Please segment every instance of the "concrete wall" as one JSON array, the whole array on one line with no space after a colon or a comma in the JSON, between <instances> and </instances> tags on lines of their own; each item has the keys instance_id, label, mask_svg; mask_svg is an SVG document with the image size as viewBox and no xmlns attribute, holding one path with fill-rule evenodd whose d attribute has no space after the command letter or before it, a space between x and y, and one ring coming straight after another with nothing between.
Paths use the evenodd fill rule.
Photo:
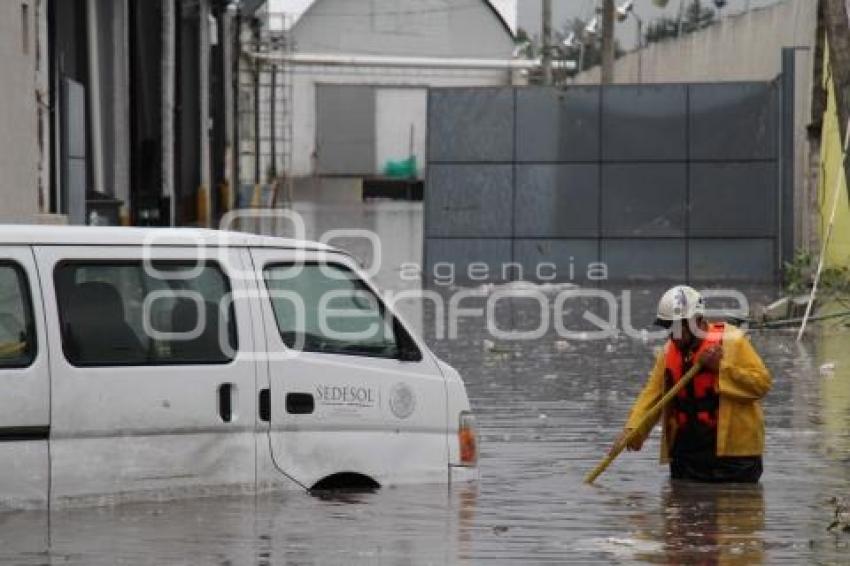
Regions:
<instances>
[{"instance_id":1,"label":"concrete wall","mask_svg":"<svg viewBox=\"0 0 850 566\"><path fill-rule=\"evenodd\" d=\"M37 77L36 54L37 25L35 0L13 2L0 2L0 102L0 199L0 222L32 222L38 212L39 164L40 159L36 102Z\"/></svg>"},{"instance_id":2,"label":"concrete wall","mask_svg":"<svg viewBox=\"0 0 850 566\"><path fill-rule=\"evenodd\" d=\"M511 35L493 8L483 0L317 0L304 14L293 28L297 51L315 53L359 53L363 54L509 58L513 49L513 43Z\"/></svg>"},{"instance_id":3,"label":"concrete wall","mask_svg":"<svg viewBox=\"0 0 850 566\"><path fill-rule=\"evenodd\" d=\"M792 46L805 46L814 49L818 1L814 0L787 0L775 5L724 18L707 29L678 38L650 44L642 50L630 52L615 62L615 83L637 83L640 62L642 82L668 82L770 80L781 72L781 48ZM575 80L579 83L598 83L600 68L596 67L581 74ZM811 63L812 55L811 51L805 59Z\"/></svg>"},{"instance_id":4,"label":"concrete wall","mask_svg":"<svg viewBox=\"0 0 850 566\"><path fill-rule=\"evenodd\" d=\"M615 83L651 82L736 81L771 80L781 72L781 53L783 47L801 47L796 53L794 151L795 247L808 246L809 203L816 188L809 178L810 154L806 128L811 118L815 40L817 20L817 0L786 0L776 4L725 18L704 30L675 39L651 44L643 49L630 52L615 62ZM596 67L578 75L574 82L581 84L597 84L600 70Z\"/></svg>"}]
</instances>

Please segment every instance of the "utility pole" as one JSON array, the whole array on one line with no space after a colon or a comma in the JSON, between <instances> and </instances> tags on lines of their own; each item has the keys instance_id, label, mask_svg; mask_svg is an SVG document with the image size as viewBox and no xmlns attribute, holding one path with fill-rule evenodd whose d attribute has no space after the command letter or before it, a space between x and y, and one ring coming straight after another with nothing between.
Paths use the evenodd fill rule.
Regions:
<instances>
[{"instance_id":1,"label":"utility pole","mask_svg":"<svg viewBox=\"0 0 850 566\"><path fill-rule=\"evenodd\" d=\"M542 57L543 79L543 84L547 86L551 86L553 81L552 72L552 0L542 0Z\"/></svg>"},{"instance_id":2,"label":"utility pole","mask_svg":"<svg viewBox=\"0 0 850 566\"><path fill-rule=\"evenodd\" d=\"M601 84L609 84L613 83L614 48L615 0L604 0L602 16L602 27Z\"/></svg>"}]
</instances>

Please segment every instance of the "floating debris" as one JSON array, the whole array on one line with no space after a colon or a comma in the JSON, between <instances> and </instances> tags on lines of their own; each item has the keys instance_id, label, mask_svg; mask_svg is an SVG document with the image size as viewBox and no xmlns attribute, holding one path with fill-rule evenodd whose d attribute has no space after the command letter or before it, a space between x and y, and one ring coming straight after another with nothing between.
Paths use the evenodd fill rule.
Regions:
<instances>
[{"instance_id":1,"label":"floating debris","mask_svg":"<svg viewBox=\"0 0 850 566\"><path fill-rule=\"evenodd\" d=\"M834 506L834 516L833 520L827 528L827 531L834 532L832 531L850 532L850 510L842 499L837 497L832 497L828 502Z\"/></svg>"}]
</instances>

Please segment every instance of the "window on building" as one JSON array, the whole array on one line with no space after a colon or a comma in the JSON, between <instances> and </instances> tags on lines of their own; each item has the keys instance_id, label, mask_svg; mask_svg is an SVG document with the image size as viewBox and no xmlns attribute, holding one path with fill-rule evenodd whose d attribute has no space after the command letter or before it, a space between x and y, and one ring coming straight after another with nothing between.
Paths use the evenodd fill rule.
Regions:
<instances>
[{"instance_id":1,"label":"window on building","mask_svg":"<svg viewBox=\"0 0 850 566\"><path fill-rule=\"evenodd\" d=\"M235 322L228 279L217 265L210 263L199 266L182 262L156 262L147 268L140 262L72 262L61 263L54 272L64 352L68 361L77 366L187 364L225 363L233 359L237 346Z\"/></svg>"},{"instance_id":2,"label":"window on building","mask_svg":"<svg viewBox=\"0 0 850 566\"><path fill-rule=\"evenodd\" d=\"M0 261L0 368L8 368L25 367L31 364L34 358L36 350L36 343L28 281L22 269L16 264Z\"/></svg>"},{"instance_id":3,"label":"window on building","mask_svg":"<svg viewBox=\"0 0 850 566\"><path fill-rule=\"evenodd\" d=\"M400 350L391 316L376 295L347 267L331 264L309 264L303 265L280 264L269 266L263 271L280 334L284 343L288 348L302 351L390 358L399 358Z\"/></svg>"}]
</instances>

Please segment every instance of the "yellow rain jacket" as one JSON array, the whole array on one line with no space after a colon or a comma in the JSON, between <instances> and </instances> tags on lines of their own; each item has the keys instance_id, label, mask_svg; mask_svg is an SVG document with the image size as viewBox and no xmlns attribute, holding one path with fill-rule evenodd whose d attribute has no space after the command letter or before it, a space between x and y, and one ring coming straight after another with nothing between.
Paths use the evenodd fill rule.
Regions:
<instances>
[{"instance_id":1,"label":"yellow rain jacket","mask_svg":"<svg viewBox=\"0 0 850 566\"><path fill-rule=\"evenodd\" d=\"M719 371L720 400L718 414L716 455L721 456L756 456L762 454L764 447L764 425L762 408L759 401L771 388L772 380L769 372L743 332L734 326L726 324L722 341L723 355ZM657 357L655 365L643 389L633 407L626 425L626 429L636 429L641 419L664 394L666 385L665 372L665 350L661 350ZM666 408L659 416L663 416L663 430L661 446L661 463L669 462L669 449L675 440L676 430L675 423L671 423ZM658 420L658 416L640 431L645 440ZM668 340L664 349L675 346Z\"/></svg>"}]
</instances>

